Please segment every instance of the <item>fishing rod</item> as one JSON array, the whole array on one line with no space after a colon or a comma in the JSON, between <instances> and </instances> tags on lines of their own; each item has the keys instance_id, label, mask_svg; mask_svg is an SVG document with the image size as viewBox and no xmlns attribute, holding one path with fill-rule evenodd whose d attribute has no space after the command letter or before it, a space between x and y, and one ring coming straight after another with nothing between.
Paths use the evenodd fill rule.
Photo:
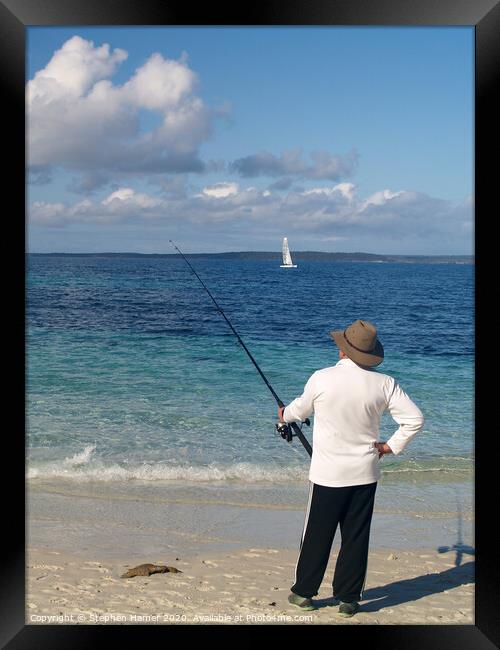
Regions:
<instances>
[{"instance_id":1,"label":"fishing rod","mask_svg":"<svg viewBox=\"0 0 500 650\"><path fill-rule=\"evenodd\" d=\"M181 256L202 285L215 305L220 314L222 315L240 344L247 354L276 401L279 407L284 407L285 405L279 397L271 385L247 347L234 327L206 285L185 256L172 240L169 240L175 249ZM310 444L302 432L300 427L294 422L290 423L280 422L275 425L277 430L281 437L291 443L293 437L298 437L308 454L312 457L312 449ZM311 424L307 418L304 423L308 425Z\"/></svg>"}]
</instances>

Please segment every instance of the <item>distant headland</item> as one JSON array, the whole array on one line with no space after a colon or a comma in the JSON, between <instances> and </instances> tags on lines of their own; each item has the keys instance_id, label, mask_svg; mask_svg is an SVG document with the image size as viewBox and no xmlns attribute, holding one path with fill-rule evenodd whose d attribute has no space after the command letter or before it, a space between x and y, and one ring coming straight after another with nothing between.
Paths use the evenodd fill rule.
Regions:
<instances>
[{"instance_id":1,"label":"distant headland","mask_svg":"<svg viewBox=\"0 0 500 650\"><path fill-rule=\"evenodd\" d=\"M302 261L347 262L412 263L457 264L474 264L476 258L472 255L391 255L356 252L352 253L336 252L302 251L294 251L293 260ZM242 251L240 252L208 253L185 253L187 257L258 261L281 261L281 253L274 251ZM97 253L66 253L28 253L35 257L83 257L106 258L171 258L179 255L176 253L164 253L105 252Z\"/></svg>"}]
</instances>

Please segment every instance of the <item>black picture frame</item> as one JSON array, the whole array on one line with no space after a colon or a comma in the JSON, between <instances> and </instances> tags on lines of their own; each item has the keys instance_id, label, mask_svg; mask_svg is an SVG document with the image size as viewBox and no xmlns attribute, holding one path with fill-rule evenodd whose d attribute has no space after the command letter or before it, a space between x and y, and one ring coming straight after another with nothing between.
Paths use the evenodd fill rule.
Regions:
<instances>
[{"instance_id":1,"label":"black picture frame","mask_svg":"<svg viewBox=\"0 0 500 650\"><path fill-rule=\"evenodd\" d=\"M474 26L476 40L475 163L476 249L482 232L486 231L495 182L496 164L489 162L488 151L496 155L494 134L499 107L493 96L499 77L500 6L497 0L333 0L272 1L240 7L205 4L190 6L177 0L0 0L0 80L3 100L4 134L4 161L8 158L5 186L11 199L9 228L22 251L9 266L9 272L19 279L10 304L16 314L10 339L17 367L22 368L17 380L8 383L13 403L24 427L24 378L25 356L24 337L26 224L25 217L25 120L24 105L26 28L35 25L220 25L351 25ZM478 650L498 647L500 640L498 617L498 572L492 522L497 505L489 496L497 494L494 462L498 456L489 449L496 431L485 424L477 405L480 398L487 406L494 403L491 383L488 379L486 348L487 337L476 342L476 463L475 508L477 515L475 546L476 564L475 625L341 626L330 628L334 644L344 640L351 644L359 641L359 633L368 633L370 646L389 648L468 648ZM172 642L172 636L194 632L191 626L170 626L167 632L163 626L31 626L25 624L25 447L22 435L13 436L11 427L7 427L9 440L5 440L11 477L4 493L4 541L8 542L2 557L0 643L3 648L88 648L91 643L103 645L105 637L118 641L144 643L144 634ZM490 271L495 274L490 261L476 257L476 308L490 291L486 288ZM250 639L262 631L280 633L285 631L282 626L244 626L244 634ZM316 626L293 626L295 643L306 643ZM477 311L476 332L488 332L488 316ZM240 626L230 626L221 631L228 637L243 630ZM204 626L203 635L219 631L221 626Z\"/></svg>"}]
</instances>

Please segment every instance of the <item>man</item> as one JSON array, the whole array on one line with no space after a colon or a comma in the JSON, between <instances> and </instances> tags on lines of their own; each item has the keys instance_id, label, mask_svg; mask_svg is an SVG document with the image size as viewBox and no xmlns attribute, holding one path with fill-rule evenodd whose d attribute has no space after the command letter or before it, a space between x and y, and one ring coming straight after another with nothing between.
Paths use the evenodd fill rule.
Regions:
<instances>
[{"instance_id":1,"label":"man","mask_svg":"<svg viewBox=\"0 0 500 650\"><path fill-rule=\"evenodd\" d=\"M369 537L376 487L380 476L379 459L387 453L400 454L423 425L424 419L420 410L392 377L374 370L384 359L384 348L378 339L376 327L367 321L357 320L344 330L329 332L339 349L339 362L334 366L316 371L307 382L302 395L278 411L279 419L286 422L303 421L314 412L313 451L309 473L310 487L309 498L297 565L289 602L305 610L317 609L311 599L318 593L327 565L336 529L340 523L341 546L336 563L333 581L333 596L340 603L339 612L342 616L352 616L358 611L367 571ZM400 427L386 442L379 442L380 417L386 409Z\"/></svg>"}]
</instances>

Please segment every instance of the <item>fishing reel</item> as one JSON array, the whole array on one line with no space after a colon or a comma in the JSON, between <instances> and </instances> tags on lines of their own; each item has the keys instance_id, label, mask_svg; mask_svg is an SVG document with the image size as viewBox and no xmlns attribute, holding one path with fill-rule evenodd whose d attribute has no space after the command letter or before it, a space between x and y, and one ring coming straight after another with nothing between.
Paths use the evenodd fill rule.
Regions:
<instances>
[{"instance_id":1,"label":"fishing reel","mask_svg":"<svg viewBox=\"0 0 500 650\"><path fill-rule=\"evenodd\" d=\"M298 435L292 431L292 427L289 423L283 422L279 422L274 425L276 430L280 435L280 436L288 442L291 443L294 436ZM305 425L310 426L310 421L308 417L300 424L302 425L307 424Z\"/></svg>"}]
</instances>

